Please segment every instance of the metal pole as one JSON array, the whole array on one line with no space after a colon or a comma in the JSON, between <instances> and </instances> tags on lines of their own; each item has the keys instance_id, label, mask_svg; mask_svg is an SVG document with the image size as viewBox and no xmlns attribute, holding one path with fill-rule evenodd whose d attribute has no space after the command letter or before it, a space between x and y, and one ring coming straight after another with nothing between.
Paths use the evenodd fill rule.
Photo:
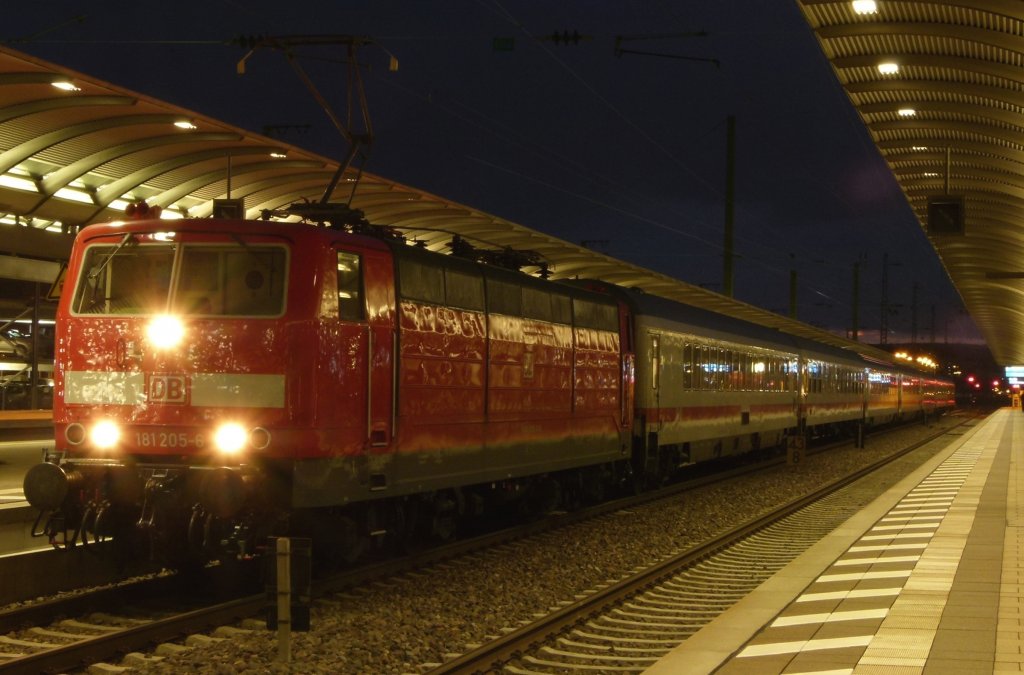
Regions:
<instances>
[{"instance_id":1,"label":"metal pole","mask_svg":"<svg viewBox=\"0 0 1024 675\"><path fill-rule=\"evenodd\" d=\"M888 311L887 288L888 264L888 255L886 252L883 256L882 285L881 294L881 310L879 334L879 344L887 344L888 336Z\"/></svg>"},{"instance_id":2,"label":"metal pole","mask_svg":"<svg viewBox=\"0 0 1024 675\"><path fill-rule=\"evenodd\" d=\"M945 165L944 188L944 194L949 196L950 186L951 158L951 149L948 145L946 149Z\"/></svg>"},{"instance_id":3,"label":"metal pole","mask_svg":"<svg viewBox=\"0 0 1024 675\"><path fill-rule=\"evenodd\" d=\"M853 282L852 305L851 338L854 342L859 340L859 261L855 261L853 268Z\"/></svg>"},{"instance_id":4,"label":"metal pole","mask_svg":"<svg viewBox=\"0 0 1024 675\"><path fill-rule=\"evenodd\" d=\"M918 295L919 285L915 282L912 286L912 310L911 339L911 344L916 344L918 331L918 320L917 316L918 306Z\"/></svg>"},{"instance_id":5,"label":"metal pole","mask_svg":"<svg viewBox=\"0 0 1024 675\"><path fill-rule=\"evenodd\" d=\"M291 612L291 578L290 561L291 551L290 540L284 536L276 539L277 591L277 613L278 661L291 663Z\"/></svg>"},{"instance_id":6,"label":"metal pole","mask_svg":"<svg viewBox=\"0 0 1024 675\"><path fill-rule=\"evenodd\" d=\"M33 304L31 324L31 353L30 402L31 409L36 410L40 408L39 403L39 367L40 361L39 357L40 351L39 320L40 298L39 283L33 284Z\"/></svg>"},{"instance_id":7,"label":"metal pole","mask_svg":"<svg viewBox=\"0 0 1024 675\"><path fill-rule=\"evenodd\" d=\"M734 271L733 264L734 248L733 244L735 185L735 117L731 115L727 117L727 156L725 198L725 215L723 253L723 294L729 297L734 297Z\"/></svg>"},{"instance_id":8,"label":"metal pole","mask_svg":"<svg viewBox=\"0 0 1024 675\"><path fill-rule=\"evenodd\" d=\"M797 270L791 268L790 273L789 296L789 312L790 318L797 320Z\"/></svg>"}]
</instances>

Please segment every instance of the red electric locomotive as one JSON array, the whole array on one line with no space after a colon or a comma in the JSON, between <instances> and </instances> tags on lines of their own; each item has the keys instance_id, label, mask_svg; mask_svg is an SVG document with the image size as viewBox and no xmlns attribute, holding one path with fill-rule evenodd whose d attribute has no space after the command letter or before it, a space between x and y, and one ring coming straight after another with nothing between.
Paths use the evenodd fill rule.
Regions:
<instances>
[{"instance_id":1,"label":"red electric locomotive","mask_svg":"<svg viewBox=\"0 0 1024 675\"><path fill-rule=\"evenodd\" d=\"M56 454L26 474L27 500L50 515L43 531L56 543L92 542L108 536L127 543L142 533L164 559L201 558L221 549L244 553L267 534L299 531L321 537L345 555L355 554L371 535L422 530L446 535L456 515L514 501L543 511L565 490L596 492L614 470L628 471L632 406L632 364L625 307L604 295L545 282L530 276L343 230L299 224L208 219L176 221L146 219L85 227L75 241L58 310L54 413Z\"/></svg>"},{"instance_id":2,"label":"red electric locomotive","mask_svg":"<svg viewBox=\"0 0 1024 675\"><path fill-rule=\"evenodd\" d=\"M603 282L554 283L470 259L480 257L453 241L453 256L424 251L395 236L368 236L337 228L280 222L139 219L83 228L73 248L58 310L55 370L55 454L26 474L25 497L47 517L41 531L56 544L91 543L111 535L122 546L143 542L162 559L178 562L249 553L265 536L288 533L314 536L318 551L351 559L371 540L424 535L448 536L462 517L507 507L541 513L561 503L596 499L610 486L658 483L682 466L817 435L843 433L892 420L942 412L953 405L951 383L810 340ZM388 234L361 222L358 229Z\"/></svg>"}]
</instances>

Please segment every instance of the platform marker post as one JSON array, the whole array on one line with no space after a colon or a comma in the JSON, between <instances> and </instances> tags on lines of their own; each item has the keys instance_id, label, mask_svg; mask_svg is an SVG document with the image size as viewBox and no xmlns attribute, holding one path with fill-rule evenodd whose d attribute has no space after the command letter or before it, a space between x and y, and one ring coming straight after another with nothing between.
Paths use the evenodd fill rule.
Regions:
<instances>
[{"instance_id":1,"label":"platform marker post","mask_svg":"<svg viewBox=\"0 0 1024 675\"><path fill-rule=\"evenodd\" d=\"M277 612L278 662L291 663L291 575L290 562L291 552L290 539L286 537L278 537L276 541L277 589Z\"/></svg>"}]
</instances>

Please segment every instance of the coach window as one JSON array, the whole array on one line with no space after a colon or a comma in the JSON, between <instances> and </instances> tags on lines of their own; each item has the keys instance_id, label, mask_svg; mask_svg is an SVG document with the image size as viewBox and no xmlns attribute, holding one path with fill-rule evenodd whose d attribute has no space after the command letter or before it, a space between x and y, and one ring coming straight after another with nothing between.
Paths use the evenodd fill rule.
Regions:
<instances>
[{"instance_id":1,"label":"coach window","mask_svg":"<svg viewBox=\"0 0 1024 675\"><path fill-rule=\"evenodd\" d=\"M656 335L651 335L651 341L652 387L654 389L658 389L660 384L660 368L661 364L660 353L660 336Z\"/></svg>"},{"instance_id":2,"label":"coach window","mask_svg":"<svg viewBox=\"0 0 1024 675\"><path fill-rule=\"evenodd\" d=\"M682 367L683 369L683 388L689 390L694 388L693 379L694 372L693 355L693 344L686 343L683 349Z\"/></svg>"},{"instance_id":3,"label":"coach window","mask_svg":"<svg viewBox=\"0 0 1024 675\"><path fill-rule=\"evenodd\" d=\"M337 251L337 288L339 311L339 318L348 321L358 321L363 319L364 315L361 270L360 258L357 254L341 251Z\"/></svg>"},{"instance_id":4,"label":"coach window","mask_svg":"<svg viewBox=\"0 0 1024 675\"><path fill-rule=\"evenodd\" d=\"M714 346L707 346L707 361L706 388L713 391L719 389L720 381L720 369L719 348Z\"/></svg>"},{"instance_id":5,"label":"coach window","mask_svg":"<svg viewBox=\"0 0 1024 675\"><path fill-rule=\"evenodd\" d=\"M742 390L740 374L735 367L735 352L724 348L721 352L721 368L723 384L722 388L726 390Z\"/></svg>"}]
</instances>

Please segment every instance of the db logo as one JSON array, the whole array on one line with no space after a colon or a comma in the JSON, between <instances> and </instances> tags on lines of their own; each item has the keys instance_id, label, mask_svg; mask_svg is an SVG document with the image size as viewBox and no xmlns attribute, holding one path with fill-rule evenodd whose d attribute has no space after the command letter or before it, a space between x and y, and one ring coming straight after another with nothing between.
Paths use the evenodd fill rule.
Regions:
<instances>
[{"instance_id":1,"label":"db logo","mask_svg":"<svg viewBox=\"0 0 1024 675\"><path fill-rule=\"evenodd\" d=\"M185 376L165 375L150 375L147 384L147 400L152 403L181 404L185 403L187 392Z\"/></svg>"}]
</instances>

